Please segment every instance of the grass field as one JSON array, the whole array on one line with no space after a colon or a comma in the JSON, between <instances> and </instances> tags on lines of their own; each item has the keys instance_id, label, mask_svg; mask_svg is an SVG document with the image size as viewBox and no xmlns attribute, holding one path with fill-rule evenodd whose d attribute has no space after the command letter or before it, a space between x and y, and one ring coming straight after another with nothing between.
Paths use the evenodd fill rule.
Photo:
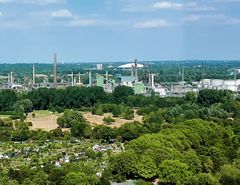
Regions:
<instances>
[{"instance_id":1,"label":"grass field","mask_svg":"<svg viewBox=\"0 0 240 185\"><path fill-rule=\"evenodd\" d=\"M0 119L10 118L9 117L10 115L0 115Z\"/></svg>"},{"instance_id":2,"label":"grass field","mask_svg":"<svg viewBox=\"0 0 240 185\"><path fill-rule=\"evenodd\" d=\"M47 110L36 110L32 112L36 114L34 115L39 118L40 117L45 117L53 115L55 115L55 112L54 114L51 112ZM57 112L56 115L58 114Z\"/></svg>"},{"instance_id":3,"label":"grass field","mask_svg":"<svg viewBox=\"0 0 240 185\"><path fill-rule=\"evenodd\" d=\"M47 110L41 110L39 111L35 111L34 110L32 114L31 112L27 118L27 121L29 121L33 123L33 125L31 129L41 129L47 131L48 131L58 128L57 119L61 114L57 113L53 113ZM33 119L33 113L35 114L35 117Z\"/></svg>"}]
</instances>

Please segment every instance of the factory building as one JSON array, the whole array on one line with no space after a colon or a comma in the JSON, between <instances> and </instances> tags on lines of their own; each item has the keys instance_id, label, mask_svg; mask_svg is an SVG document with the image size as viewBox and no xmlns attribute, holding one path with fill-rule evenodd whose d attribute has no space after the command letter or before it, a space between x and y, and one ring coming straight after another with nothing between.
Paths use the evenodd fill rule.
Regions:
<instances>
[{"instance_id":1,"label":"factory building","mask_svg":"<svg viewBox=\"0 0 240 185\"><path fill-rule=\"evenodd\" d=\"M123 85L129 87L133 87L136 80L137 79L133 76L121 76L120 79L121 80L120 85Z\"/></svg>"},{"instance_id":2,"label":"factory building","mask_svg":"<svg viewBox=\"0 0 240 185\"><path fill-rule=\"evenodd\" d=\"M146 89L144 84L141 82L136 82L133 87L135 95L136 94L145 94L146 93Z\"/></svg>"},{"instance_id":3,"label":"factory building","mask_svg":"<svg viewBox=\"0 0 240 185\"><path fill-rule=\"evenodd\" d=\"M103 65L101 64L96 64L96 69L98 70L102 70L103 69Z\"/></svg>"},{"instance_id":4,"label":"factory building","mask_svg":"<svg viewBox=\"0 0 240 185\"><path fill-rule=\"evenodd\" d=\"M105 77L104 75L96 74L96 86L101 87L103 87L104 91L108 93L114 92L113 91L116 86L116 84L115 79L111 78L110 77L108 73L108 71L106 71Z\"/></svg>"}]
</instances>

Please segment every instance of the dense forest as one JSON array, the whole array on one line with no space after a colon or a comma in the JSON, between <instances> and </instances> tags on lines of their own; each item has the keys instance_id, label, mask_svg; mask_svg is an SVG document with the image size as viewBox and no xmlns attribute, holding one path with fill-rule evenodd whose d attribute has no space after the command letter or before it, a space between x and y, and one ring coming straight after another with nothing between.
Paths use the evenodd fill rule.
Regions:
<instances>
[{"instance_id":1,"label":"dense forest","mask_svg":"<svg viewBox=\"0 0 240 185\"><path fill-rule=\"evenodd\" d=\"M71 87L64 89L39 89L23 93L7 90L0 91L0 113L10 115L9 119L0 119L0 141L7 148L19 145L23 148L25 144L30 146L35 142L41 146L46 146L45 141L61 141L61 144L53 144L49 146L49 151L63 148L67 148L71 151L81 148L82 158L77 161L72 159L61 167L57 167L51 163L51 157L46 157L47 160L39 162L36 156L41 154L36 152L35 158L24 154L21 160L27 158L33 160L30 166L23 163L13 167L9 167L9 160L0 158L0 184L59 184L70 185L77 184L84 185L89 184L104 185L113 182L123 182L130 179L135 180L136 185L147 185L155 181L161 184L172 184L235 185L240 184L240 102L232 92L223 90L201 90L198 94L188 93L183 97L170 97L162 98L154 95L147 97L139 95L134 95L132 89L124 86L118 86L112 94L106 94L101 87ZM49 132L29 129L30 124L25 119L32 110L50 110L61 114L57 121L59 128ZM87 110L98 115L109 112L113 114L113 118L105 118L106 125L91 126L80 112ZM92 151L91 148L94 142L99 142L104 145L114 143L122 147L121 152L110 152ZM117 117L122 117L128 120L133 118L134 114L143 115L142 123L136 121L131 123L127 123L118 128L108 126ZM62 131L62 128L69 128L70 132ZM95 175L101 170L101 176ZM77 141L81 144L73 145Z\"/></svg>"}]
</instances>

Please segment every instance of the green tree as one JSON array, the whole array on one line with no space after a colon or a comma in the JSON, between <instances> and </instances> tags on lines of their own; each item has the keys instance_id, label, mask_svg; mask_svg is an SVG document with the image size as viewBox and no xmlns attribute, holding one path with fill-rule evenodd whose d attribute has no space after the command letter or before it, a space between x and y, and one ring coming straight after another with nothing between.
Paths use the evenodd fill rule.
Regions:
<instances>
[{"instance_id":1,"label":"green tree","mask_svg":"<svg viewBox=\"0 0 240 185\"><path fill-rule=\"evenodd\" d=\"M76 123L85 122L85 120L81 113L77 111L70 110L66 110L63 115L58 118L57 121L58 125L63 128L68 128L74 126L72 125L76 125Z\"/></svg>"},{"instance_id":2,"label":"green tree","mask_svg":"<svg viewBox=\"0 0 240 185\"><path fill-rule=\"evenodd\" d=\"M232 165L224 165L221 167L220 174L220 180L221 184L226 185L236 185L240 184L240 169L238 169Z\"/></svg>"},{"instance_id":3,"label":"green tree","mask_svg":"<svg viewBox=\"0 0 240 185\"><path fill-rule=\"evenodd\" d=\"M71 130L71 134L76 137L81 137L90 138L91 134L91 127L88 123L84 122L74 122L72 127Z\"/></svg>"},{"instance_id":4,"label":"green tree","mask_svg":"<svg viewBox=\"0 0 240 185\"><path fill-rule=\"evenodd\" d=\"M12 133L12 140L15 141L23 141L28 140L31 136L31 131L29 129L27 124L23 122L20 121L20 122L15 123L15 129Z\"/></svg>"},{"instance_id":5,"label":"green tree","mask_svg":"<svg viewBox=\"0 0 240 185\"><path fill-rule=\"evenodd\" d=\"M113 117L107 116L109 117L104 117L103 120L106 124L110 124L116 121L114 120L116 119L111 118Z\"/></svg>"},{"instance_id":6,"label":"green tree","mask_svg":"<svg viewBox=\"0 0 240 185\"><path fill-rule=\"evenodd\" d=\"M192 173L193 172L189 171L189 166L185 163L183 163L178 160L164 160L159 166L158 173L161 180L161 182L168 183L175 183L179 185L181 185L185 183L192 175Z\"/></svg>"},{"instance_id":7,"label":"green tree","mask_svg":"<svg viewBox=\"0 0 240 185\"><path fill-rule=\"evenodd\" d=\"M138 175L143 178L148 179L155 177L157 173L157 168L156 164L153 160L149 155L142 155L138 160L136 164L136 170Z\"/></svg>"},{"instance_id":8,"label":"green tree","mask_svg":"<svg viewBox=\"0 0 240 185\"><path fill-rule=\"evenodd\" d=\"M33 182L34 183L38 185L49 185L50 183L48 179L48 175L42 171L38 171L37 174L34 175Z\"/></svg>"},{"instance_id":9,"label":"green tree","mask_svg":"<svg viewBox=\"0 0 240 185\"><path fill-rule=\"evenodd\" d=\"M132 88L131 87L123 86L117 86L114 90L112 96L113 94L113 99L115 103L119 104L120 103L127 103L127 97L134 94L134 92Z\"/></svg>"},{"instance_id":10,"label":"green tree","mask_svg":"<svg viewBox=\"0 0 240 185\"><path fill-rule=\"evenodd\" d=\"M209 173L200 173L197 175L198 179L198 184L205 185L220 185L219 181L211 174Z\"/></svg>"},{"instance_id":11,"label":"green tree","mask_svg":"<svg viewBox=\"0 0 240 185\"><path fill-rule=\"evenodd\" d=\"M33 105L31 100L27 99L23 99L23 100L18 101L14 104L14 108L17 113L25 113L26 115L26 117L28 113L32 111Z\"/></svg>"},{"instance_id":12,"label":"green tree","mask_svg":"<svg viewBox=\"0 0 240 185\"><path fill-rule=\"evenodd\" d=\"M98 125L100 126L96 126L93 130L93 137L97 139L102 139L106 141L107 142L108 142L112 139L115 139L116 137L116 133L115 129L112 128L104 125Z\"/></svg>"},{"instance_id":13,"label":"green tree","mask_svg":"<svg viewBox=\"0 0 240 185\"><path fill-rule=\"evenodd\" d=\"M64 179L63 184L66 185L94 185L98 183L98 180L96 176L88 174L87 176L85 173L81 172L71 172L67 174Z\"/></svg>"},{"instance_id":14,"label":"green tree","mask_svg":"<svg viewBox=\"0 0 240 185\"><path fill-rule=\"evenodd\" d=\"M219 90L205 89L200 91L197 99L198 103L199 103L204 106L209 106L216 103L224 103L231 102L233 99L233 93L232 95L231 91L225 90Z\"/></svg>"}]
</instances>

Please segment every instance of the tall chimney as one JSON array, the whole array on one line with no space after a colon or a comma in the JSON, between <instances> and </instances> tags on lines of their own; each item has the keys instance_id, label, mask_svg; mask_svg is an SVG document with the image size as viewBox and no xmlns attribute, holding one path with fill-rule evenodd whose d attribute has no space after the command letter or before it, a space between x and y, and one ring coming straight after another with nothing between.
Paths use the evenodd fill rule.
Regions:
<instances>
[{"instance_id":1,"label":"tall chimney","mask_svg":"<svg viewBox=\"0 0 240 185\"><path fill-rule=\"evenodd\" d=\"M149 86L152 87L152 82L151 73L149 73L149 81L148 79L149 83Z\"/></svg>"},{"instance_id":2,"label":"tall chimney","mask_svg":"<svg viewBox=\"0 0 240 185\"><path fill-rule=\"evenodd\" d=\"M155 74L151 74L151 87L154 88L155 86L154 80Z\"/></svg>"},{"instance_id":3,"label":"tall chimney","mask_svg":"<svg viewBox=\"0 0 240 185\"><path fill-rule=\"evenodd\" d=\"M71 76L72 87L73 85L74 87L74 73L72 71Z\"/></svg>"},{"instance_id":4,"label":"tall chimney","mask_svg":"<svg viewBox=\"0 0 240 185\"><path fill-rule=\"evenodd\" d=\"M79 75L81 75L79 71L78 78L78 82L80 86L81 80L81 76Z\"/></svg>"},{"instance_id":5,"label":"tall chimney","mask_svg":"<svg viewBox=\"0 0 240 185\"><path fill-rule=\"evenodd\" d=\"M10 74L9 72L8 74L8 84L10 84L11 83Z\"/></svg>"},{"instance_id":6,"label":"tall chimney","mask_svg":"<svg viewBox=\"0 0 240 185\"><path fill-rule=\"evenodd\" d=\"M93 72L89 71L89 87L92 87L92 73Z\"/></svg>"},{"instance_id":7,"label":"tall chimney","mask_svg":"<svg viewBox=\"0 0 240 185\"><path fill-rule=\"evenodd\" d=\"M53 57L54 63L54 87L57 87L57 55L55 52Z\"/></svg>"},{"instance_id":8,"label":"tall chimney","mask_svg":"<svg viewBox=\"0 0 240 185\"><path fill-rule=\"evenodd\" d=\"M35 82L35 65L33 63L33 82L32 82L34 86Z\"/></svg>"},{"instance_id":9,"label":"tall chimney","mask_svg":"<svg viewBox=\"0 0 240 185\"><path fill-rule=\"evenodd\" d=\"M135 77L137 83L138 80L138 69L137 60L136 58L134 62L135 66Z\"/></svg>"},{"instance_id":10,"label":"tall chimney","mask_svg":"<svg viewBox=\"0 0 240 185\"><path fill-rule=\"evenodd\" d=\"M184 73L184 66L182 69L182 82L186 81L185 80L185 73L184 75L185 71Z\"/></svg>"},{"instance_id":11,"label":"tall chimney","mask_svg":"<svg viewBox=\"0 0 240 185\"><path fill-rule=\"evenodd\" d=\"M10 82L12 86L14 80L13 79L13 72L10 72Z\"/></svg>"}]
</instances>

